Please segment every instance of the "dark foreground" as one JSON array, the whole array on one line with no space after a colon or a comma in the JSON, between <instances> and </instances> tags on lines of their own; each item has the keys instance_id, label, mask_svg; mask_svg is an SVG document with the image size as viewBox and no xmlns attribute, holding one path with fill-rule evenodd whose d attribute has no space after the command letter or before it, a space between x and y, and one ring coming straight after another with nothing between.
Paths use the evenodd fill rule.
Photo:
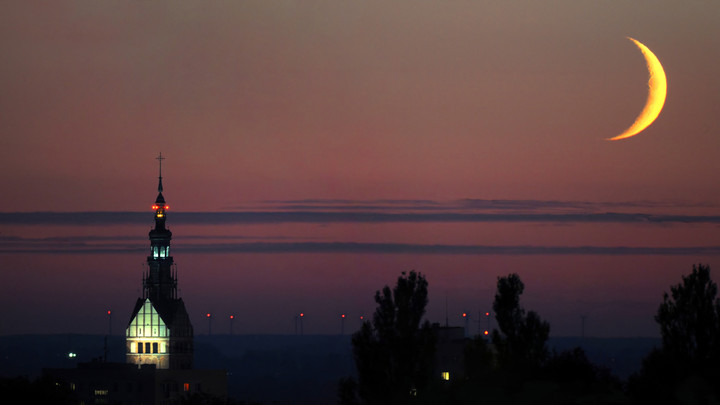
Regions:
<instances>
[{"instance_id":1,"label":"dark foreground","mask_svg":"<svg viewBox=\"0 0 720 405\"><path fill-rule=\"evenodd\" d=\"M200 335L195 337L195 368L227 370L229 395L235 399L251 402L287 404L335 404L338 379L355 374L349 336L327 335L295 336L291 335ZM74 367L78 363L100 358L112 362L124 362L124 337L120 336L105 337L98 335L63 334L59 335L34 335L0 336L0 377L26 376L33 379L40 375L42 368ZM659 346L659 339L647 338L584 338L562 337L549 339L550 348L559 351L579 346L584 349L589 360L599 366L607 367L616 376L622 379L639 370L642 360L654 346ZM69 353L76 353L77 357L69 357Z\"/></svg>"}]
</instances>

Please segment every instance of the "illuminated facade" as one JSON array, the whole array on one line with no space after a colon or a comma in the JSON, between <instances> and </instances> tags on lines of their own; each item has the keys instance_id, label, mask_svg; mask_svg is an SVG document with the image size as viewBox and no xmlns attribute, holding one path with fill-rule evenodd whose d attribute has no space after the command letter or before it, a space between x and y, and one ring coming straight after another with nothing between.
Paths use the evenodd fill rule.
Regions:
<instances>
[{"instance_id":1,"label":"illuminated facade","mask_svg":"<svg viewBox=\"0 0 720 405\"><path fill-rule=\"evenodd\" d=\"M177 296L177 276L176 267L169 251L172 234L165 226L168 207L162 194L162 177L160 168L158 195L153 206L155 226L149 233L150 245L150 254L147 258L147 267L143 279L143 298L138 298L126 331L126 355L127 363L139 365L151 364L160 369L191 369L193 361L193 329L182 299ZM161 163L163 158L159 155L158 159Z\"/></svg>"}]
</instances>

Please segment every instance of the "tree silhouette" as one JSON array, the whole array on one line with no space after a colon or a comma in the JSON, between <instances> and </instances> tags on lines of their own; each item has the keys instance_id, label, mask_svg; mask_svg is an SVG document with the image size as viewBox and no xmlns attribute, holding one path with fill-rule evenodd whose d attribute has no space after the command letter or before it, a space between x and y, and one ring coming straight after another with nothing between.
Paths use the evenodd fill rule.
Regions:
<instances>
[{"instance_id":1,"label":"tree silhouette","mask_svg":"<svg viewBox=\"0 0 720 405\"><path fill-rule=\"evenodd\" d=\"M636 401L644 403L717 403L720 399L720 388L716 383L720 378L720 301L717 297L717 285L710 279L710 267L701 264L694 266L690 275L682 277L681 283L671 287L670 294L666 293L654 319L659 323L662 339L662 346L654 350L644 359L641 372L630 379L630 390Z\"/></svg>"},{"instance_id":2,"label":"tree silhouette","mask_svg":"<svg viewBox=\"0 0 720 405\"><path fill-rule=\"evenodd\" d=\"M546 346L550 328L549 324L541 319L538 314L533 311L526 312L519 304L519 299L524 290L524 285L517 274L513 274L498 278L497 289L493 306L499 329L493 331L492 340L497 352L499 365L519 377L535 371L542 365L548 355L548 350Z\"/></svg>"},{"instance_id":3,"label":"tree silhouette","mask_svg":"<svg viewBox=\"0 0 720 405\"><path fill-rule=\"evenodd\" d=\"M678 357L684 358L697 365L710 361L717 362L720 346L720 300L716 298L717 286L710 278L710 268L701 264L693 267L692 273L688 276L683 276L681 284L671 287L671 296L666 293L655 317L660 326L663 345L663 350Z\"/></svg>"},{"instance_id":4,"label":"tree silhouette","mask_svg":"<svg viewBox=\"0 0 720 405\"><path fill-rule=\"evenodd\" d=\"M432 376L435 347L435 336L428 321L422 322L428 300L427 281L422 274L412 271L407 274L403 271L392 291L388 285L374 295L377 307L371 322L365 321L360 330L352 336L353 353L358 373L357 393L363 402L375 404L406 403L422 393L431 380ZM354 383L346 379L340 386L343 401L350 402L348 391Z\"/></svg>"}]
</instances>

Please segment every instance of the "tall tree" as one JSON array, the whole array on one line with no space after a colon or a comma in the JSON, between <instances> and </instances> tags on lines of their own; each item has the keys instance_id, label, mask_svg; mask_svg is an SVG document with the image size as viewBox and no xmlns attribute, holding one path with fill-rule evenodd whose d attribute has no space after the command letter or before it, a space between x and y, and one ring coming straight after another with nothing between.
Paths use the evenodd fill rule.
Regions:
<instances>
[{"instance_id":1,"label":"tall tree","mask_svg":"<svg viewBox=\"0 0 720 405\"><path fill-rule=\"evenodd\" d=\"M717 297L717 285L710 279L710 267L700 264L693 267L691 274L682 277L682 282L670 288L670 294L665 293L655 318L659 325L662 338L662 346L654 350L644 359L641 371L630 379L630 392L638 402L667 404L684 403L716 403L720 401L720 387L716 384L720 377L720 301Z\"/></svg>"},{"instance_id":2,"label":"tall tree","mask_svg":"<svg viewBox=\"0 0 720 405\"><path fill-rule=\"evenodd\" d=\"M435 348L435 338L429 321L422 321L428 301L427 281L422 274L412 271L407 274L403 271L392 291L388 285L374 295L377 306L372 322L366 321L361 328L352 338L353 353L358 373L358 393L362 402L376 404L405 403L421 393L431 380Z\"/></svg>"},{"instance_id":3,"label":"tall tree","mask_svg":"<svg viewBox=\"0 0 720 405\"><path fill-rule=\"evenodd\" d=\"M660 327L664 351L693 362L718 361L720 346L720 299L716 298L717 292L717 285L710 279L710 267L700 264L694 267L690 275L682 277L682 283L671 287L670 294L666 293L655 317Z\"/></svg>"},{"instance_id":4,"label":"tall tree","mask_svg":"<svg viewBox=\"0 0 720 405\"><path fill-rule=\"evenodd\" d=\"M519 276L514 273L504 277L498 277L497 290L493 306L499 329L493 331L492 340L498 352L498 359L500 366L508 369L513 372L523 372L533 371L539 368L548 356L548 350L546 346L550 327L548 323L542 320L536 312L532 311L526 312L520 305L520 296L524 290L524 285Z\"/></svg>"}]
</instances>

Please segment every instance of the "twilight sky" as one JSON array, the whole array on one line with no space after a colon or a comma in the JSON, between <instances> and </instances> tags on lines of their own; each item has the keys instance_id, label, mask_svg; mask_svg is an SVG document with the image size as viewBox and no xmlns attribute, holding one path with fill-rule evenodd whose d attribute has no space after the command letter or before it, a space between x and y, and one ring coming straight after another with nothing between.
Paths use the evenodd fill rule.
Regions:
<instances>
[{"instance_id":1,"label":"twilight sky","mask_svg":"<svg viewBox=\"0 0 720 405\"><path fill-rule=\"evenodd\" d=\"M720 281L720 192L715 175L720 172L720 78L719 2L557 0L553 1L199 1L105 2L78 0L5 2L0 10L0 333L105 333L107 308L113 309L113 334L123 330L140 290L157 182L157 154L162 150L164 183L180 289L198 333L207 333L206 312L214 313L213 331L227 332L229 314L234 314L237 333L293 333L295 314L305 312L305 333L339 333L339 314L348 313L347 332L374 311L373 293L413 268L427 275L430 287L429 320L444 323L446 300L450 324L462 325L459 313L470 312L475 333L478 312L490 311L497 277L517 271L527 286L521 302L551 323L551 336L579 335L582 315L586 316L586 334L596 336L657 336L653 317L663 294L697 263L709 263ZM668 98L658 120L638 136L618 142L605 141L630 126L647 98L647 70L641 53L625 36L644 42L662 62L668 79Z\"/></svg>"}]
</instances>

